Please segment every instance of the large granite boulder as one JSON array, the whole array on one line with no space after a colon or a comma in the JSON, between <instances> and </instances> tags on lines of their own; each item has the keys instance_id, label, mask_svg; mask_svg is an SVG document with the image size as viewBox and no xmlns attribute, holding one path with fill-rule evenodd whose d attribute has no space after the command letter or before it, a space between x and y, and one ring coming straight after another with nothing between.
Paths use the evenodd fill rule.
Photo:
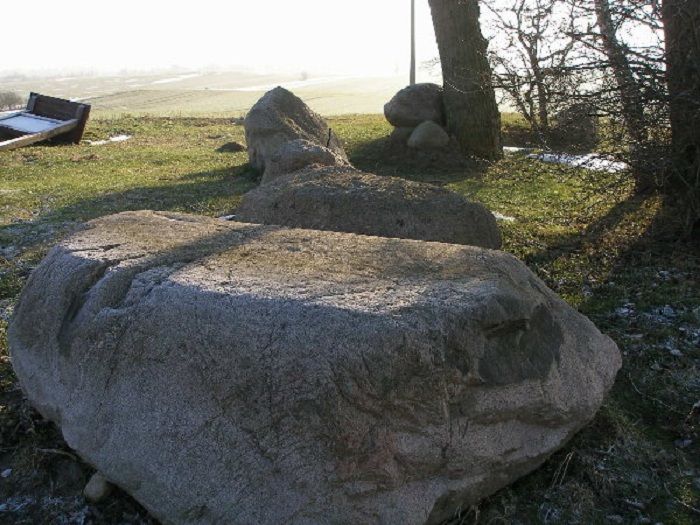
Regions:
<instances>
[{"instance_id":1,"label":"large granite boulder","mask_svg":"<svg viewBox=\"0 0 700 525\"><path fill-rule=\"evenodd\" d=\"M439 125L445 125L445 114L442 87L431 83L419 83L407 87L399 91L384 107L384 114L389 123L396 127L405 127L414 128L423 122L430 120Z\"/></svg>"},{"instance_id":2,"label":"large granite boulder","mask_svg":"<svg viewBox=\"0 0 700 525\"><path fill-rule=\"evenodd\" d=\"M235 524L436 524L539 466L594 416L621 363L615 344L553 293L519 261L504 252L455 245L236 223L166 212L128 212L95 220L53 249L32 274L18 302L8 333L12 362L26 395L41 413L58 424L68 444L107 478L131 494L163 523L188 525Z\"/></svg>"},{"instance_id":3,"label":"large granite boulder","mask_svg":"<svg viewBox=\"0 0 700 525\"><path fill-rule=\"evenodd\" d=\"M398 178L381 176L365 173L350 167L325 167L316 166L282 176L245 194L236 211L236 221L281 225L293 227L337 231L371 235L472 245L490 248L501 248L500 230L493 215L483 205L469 200L445 188Z\"/></svg>"},{"instance_id":4,"label":"large granite boulder","mask_svg":"<svg viewBox=\"0 0 700 525\"><path fill-rule=\"evenodd\" d=\"M272 156L277 153L279 163L279 148L289 141L302 140L330 151L339 165L349 164L341 143L323 118L314 112L299 98L289 91L281 87L277 87L268 92L255 103L246 116L244 126L250 164L260 172L265 172Z\"/></svg>"}]
</instances>

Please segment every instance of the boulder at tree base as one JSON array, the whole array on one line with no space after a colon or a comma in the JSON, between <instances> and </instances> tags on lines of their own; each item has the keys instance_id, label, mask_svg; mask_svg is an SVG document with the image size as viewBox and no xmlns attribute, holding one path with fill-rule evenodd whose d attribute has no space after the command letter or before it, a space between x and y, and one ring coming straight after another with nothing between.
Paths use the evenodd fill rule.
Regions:
<instances>
[{"instance_id":1,"label":"boulder at tree base","mask_svg":"<svg viewBox=\"0 0 700 525\"><path fill-rule=\"evenodd\" d=\"M421 150L437 150L442 149L448 146L450 142L450 138L447 132L439 125L432 121L425 121L414 129L407 142L408 147Z\"/></svg>"},{"instance_id":2,"label":"boulder at tree base","mask_svg":"<svg viewBox=\"0 0 700 525\"><path fill-rule=\"evenodd\" d=\"M404 88L395 94L390 101L384 105L384 114L387 121L395 127L405 127L414 128L423 122L429 120L439 125L445 125L445 113L442 87L432 83L418 83Z\"/></svg>"}]
</instances>

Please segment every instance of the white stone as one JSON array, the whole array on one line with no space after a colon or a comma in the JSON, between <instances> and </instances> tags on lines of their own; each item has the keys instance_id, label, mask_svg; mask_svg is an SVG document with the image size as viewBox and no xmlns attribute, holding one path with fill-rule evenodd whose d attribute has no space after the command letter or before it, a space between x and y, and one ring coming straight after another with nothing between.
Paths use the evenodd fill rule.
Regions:
<instances>
[{"instance_id":1,"label":"white stone","mask_svg":"<svg viewBox=\"0 0 700 525\"><path fill-rule=\"evenodd\" d=\"M108 497L111 493L113 489L113 485L101 474L97 471L90 479L84 489L83 494L88 501L95 503L99 503Z\"/></svg>"}]
</instances>

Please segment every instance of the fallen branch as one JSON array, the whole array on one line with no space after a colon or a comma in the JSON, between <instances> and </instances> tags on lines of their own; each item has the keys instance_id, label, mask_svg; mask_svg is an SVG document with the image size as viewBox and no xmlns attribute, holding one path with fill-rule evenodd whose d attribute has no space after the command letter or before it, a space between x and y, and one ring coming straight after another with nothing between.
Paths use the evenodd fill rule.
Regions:
<instances>
[{"instance_id":1,"label":"fallen branch","mask_svg":"<svg viewBox=\"0 0 700 525\"><path fill-rule=\"evenodd\" d=\"M49 448L37 448L36 451L40 453L47 454L54 454L66 456L70 458L75 461L78 461L78 457L73 454L59 449Z\"/></svg>"},{"instance_id":2,"label":"fallen branch","mask_svg":"<svg viewBox=\"0 0 700 525\"><path fill-rule=\"evenodd\" d=\"M681 415L686 416L686 414L668 405L662 401L656 398L642 392L637 388L634 382L628 373L628 379L630 383L636 392L641 396L652 401L677 414Z\"/></svg>"},{"instance_id":3,"label":"fallen branch","mask_svg":"<svg viewBox=\"0 0 700 525\"><path fill-rule=\"evenodd\" d=\"M673 495L669 489L667 484L665 483L664 482L664 487L669 496L676 502L685 508L695 513L700 514L700 509L694 507L682 501Z\"/></svg>"}]
</instances>

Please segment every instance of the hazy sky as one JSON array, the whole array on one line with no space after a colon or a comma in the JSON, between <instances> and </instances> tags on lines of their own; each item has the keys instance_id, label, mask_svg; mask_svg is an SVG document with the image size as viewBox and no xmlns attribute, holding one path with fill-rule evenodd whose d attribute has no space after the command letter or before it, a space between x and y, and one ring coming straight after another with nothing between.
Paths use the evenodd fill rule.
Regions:
<instances>
[{"instance_id":1,"label":"hazy sky","mask_svg":"<svg viewBox=\"0 0 700 525\"><path fill-rule=\"evenodd\" d=\"M9 70L58 69L77 72L178 66L190 67L243 65L263 69L275 67L312 73L326 71L354 74L392 74L407 71L409 62L410 0L253 0L245 1L199 0L178 2L171 0L119 0L107 2L99 0L33 0L29 4L17 1L2 2L2 30L4 43L17 42L17 53L7 46L0 58L0 72ZM437 56L427 0L416 0L419 63Z\"/></svg>"}]
</instances>

